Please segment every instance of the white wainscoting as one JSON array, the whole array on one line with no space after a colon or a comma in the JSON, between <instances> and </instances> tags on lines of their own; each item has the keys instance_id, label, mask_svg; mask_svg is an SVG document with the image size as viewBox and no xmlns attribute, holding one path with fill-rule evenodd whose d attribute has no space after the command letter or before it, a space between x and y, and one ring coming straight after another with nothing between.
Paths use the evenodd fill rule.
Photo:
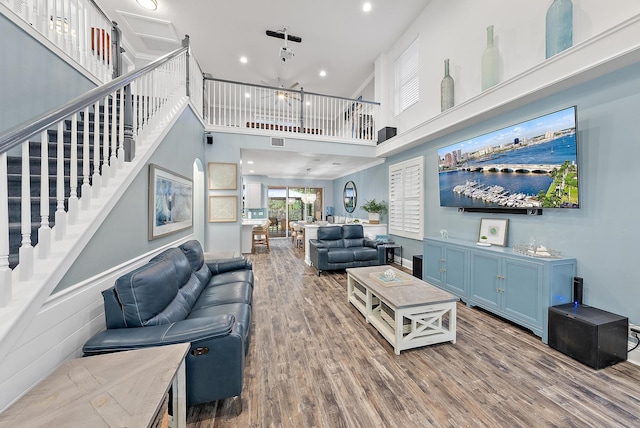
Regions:
<instances>
[{"instance_id":1,"label":"white wainscoting","mask_svg":"<svg viewBox=\"0 0 640 428\"><path fill-rule=\"evenodd\" d=\"M14 347L8 354L0 366L0 388L3 392L0 396L0 411L2 411L50 373L56 367L64 361L82 356L82 346L92 336L105 328L103 301L101 291L112 286L117 278L142 265L165 249L179 245L194 237L189 236L138 257L104 272L52 296L48 299Z\"/></svg>"}]
</instances>

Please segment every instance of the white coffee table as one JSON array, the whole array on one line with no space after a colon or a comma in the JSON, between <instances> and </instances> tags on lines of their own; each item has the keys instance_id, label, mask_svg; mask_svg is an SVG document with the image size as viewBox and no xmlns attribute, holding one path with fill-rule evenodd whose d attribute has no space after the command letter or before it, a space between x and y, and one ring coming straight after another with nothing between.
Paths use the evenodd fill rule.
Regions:
<instances>
[{"instance_id":1,"label":"white coffee table","mask_svg":"<svg viewBox=\"0 0 640 428\"><path fill-rule=\"evenodd\" d=\"M460 299L456 296L389 266L373 266L375 267L352 268L347 269L347 300L364 315L367 322L374 326L393 347L397 356L403 350L444 342L456 343L456 302ZM391 268L399 277L406 280L407 285L384 285L378 280L372 278L370 274L379 274Z\"/></svg>"}]
</instances>

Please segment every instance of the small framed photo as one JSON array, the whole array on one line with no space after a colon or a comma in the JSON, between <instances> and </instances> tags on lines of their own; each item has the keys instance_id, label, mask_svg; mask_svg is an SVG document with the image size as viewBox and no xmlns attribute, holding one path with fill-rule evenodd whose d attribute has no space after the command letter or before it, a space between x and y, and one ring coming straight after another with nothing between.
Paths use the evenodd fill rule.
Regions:
<instances>
[{"instance_id":1,"label":"small framed photo","mask_svg":"<svg viewBox=\"0 0 640 428\"><path fill-rule=\"evenodd\" d=\"M478 238L478 242L484 242L485 240L481 239L483 236L486 237L486 241L488 243L499 246L506 246L507 242L508 223L508 219L496 219L482 218L481 220Z\"/></svg>"},{"instance_id":2,"label":"small framed photo","mask_svg":"<svg viewBox=\"0 0 640 428\"><path fill-rule=\"evenodd\" d=\"M234 163L224 163L212 162L208 164L208 186L209 190L237 190L237 165Z\"/></svg>"},{"instance_id":3,"label":"small framed photo","mask_svg":"<svg viewBox=\"0 0 640 428\"><path fill-rule=\"evenodd\" d=\"M209 196L209 204L208 209L209 215L208 222L237 222L237 196Z\"/></svg>"}]
</instances>

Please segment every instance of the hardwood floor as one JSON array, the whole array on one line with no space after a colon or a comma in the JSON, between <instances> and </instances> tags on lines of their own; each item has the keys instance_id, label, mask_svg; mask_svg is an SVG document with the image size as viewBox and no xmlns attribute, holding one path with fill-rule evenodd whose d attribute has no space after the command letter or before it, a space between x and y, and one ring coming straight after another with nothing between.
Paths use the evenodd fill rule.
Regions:
<instances>
[{"instance_id":1,"label":"hardwood floor","mask_svg":"<svg viewBox=\"0 0 640 428\"><path fill-rule=\"evenodd\" d=\"M626 362L596 371L550 348L529 332L482 311L458 304L457 344L439 344L407 351L396 357L391 347L346 300L346 272L324 273L319 278L316 270L303 264L303 252L286 239L272 239L270 254L263 250L250 256L256 278L253 297L253 328L242 397L190 407L188 411L188 427L587 427L640 427L640 367ZM236 413L240 403L243 411Z\"/></svg>"}]
</instances>

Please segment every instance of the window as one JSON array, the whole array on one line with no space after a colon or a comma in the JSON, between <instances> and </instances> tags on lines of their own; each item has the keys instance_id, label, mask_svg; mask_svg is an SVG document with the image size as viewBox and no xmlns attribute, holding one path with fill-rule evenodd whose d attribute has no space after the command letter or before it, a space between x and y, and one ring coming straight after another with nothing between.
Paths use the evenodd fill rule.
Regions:
<instances>
[{"instance_id":1,"label":"window","mask_svg":"<svg viewBox=\"0 0 640 428\"><path fill-rule=\"evenodd\" d=\"M412 239L423 240L423 185L424 157L420 156L400 163L389 166L389 234L401 236Z\"/></svg>"},{"instance_id":2,"label":"window","mask_svg":"<svg viewBox=\"0 0 640 428\"><path fill-rule=\"evenodd\" d=\"M396 107L395 111L397 115L401 113L419 100L419 66L418 39L416 39L396 61L395 66L396 102Z\"/></svg>"}]
</instances>

